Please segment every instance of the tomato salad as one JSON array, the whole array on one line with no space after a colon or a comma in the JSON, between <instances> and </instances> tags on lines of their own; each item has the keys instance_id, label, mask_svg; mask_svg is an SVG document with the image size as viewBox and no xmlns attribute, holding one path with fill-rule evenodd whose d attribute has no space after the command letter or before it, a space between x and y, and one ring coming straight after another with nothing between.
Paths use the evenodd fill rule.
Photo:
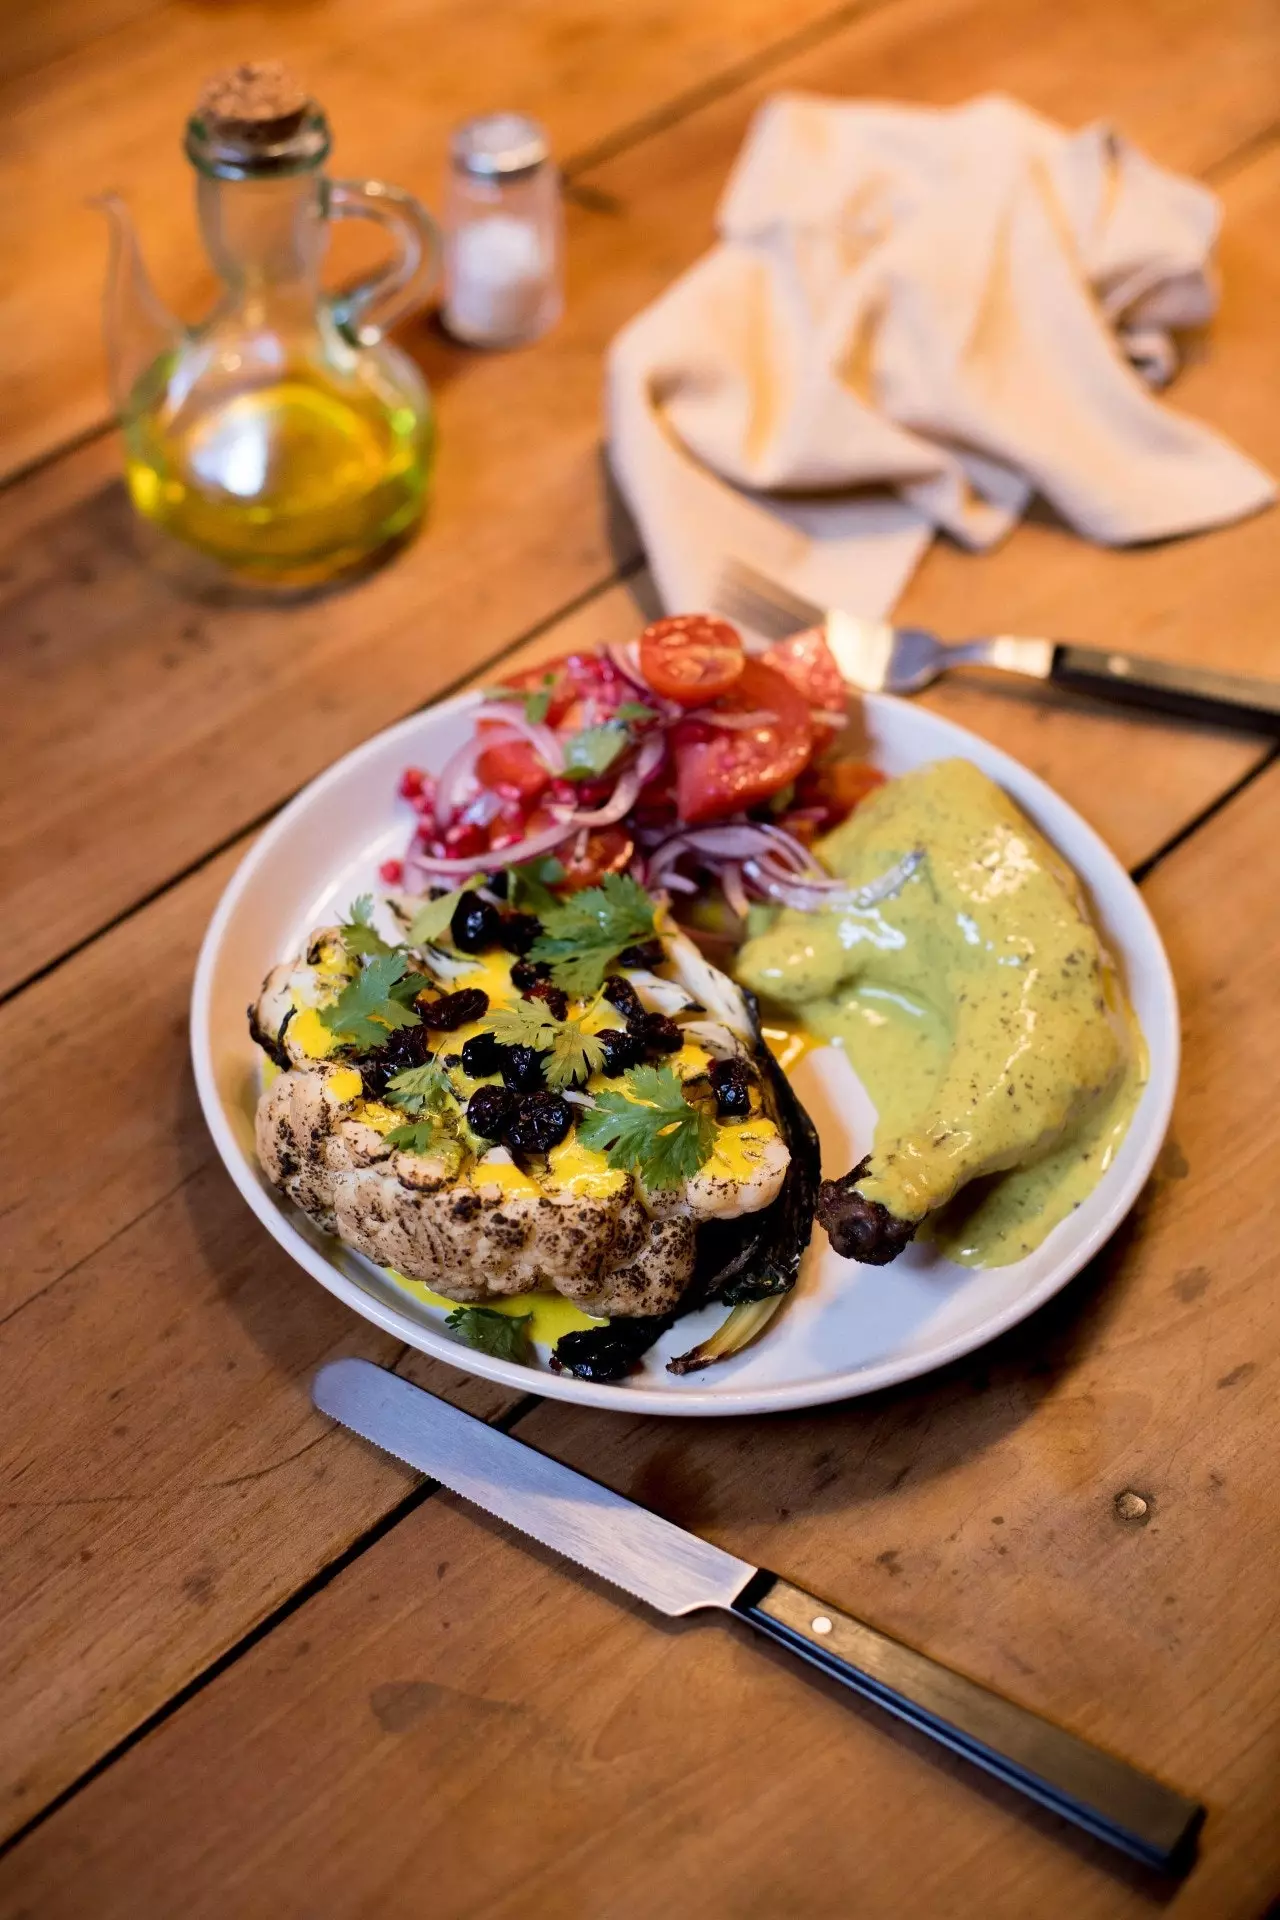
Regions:
<instances>
[{"instance_id":1,"label":"tomato salad","mask_svg":"<svg viewBox=\"0 0 1280 1920\"><path fill-rule=\"evenodd\" d=\"M660 619L628 645L575 654L524 671L487 690L475 713L475 731L434 778L418 768L406 769L400 791L417 812L418 824L405 860L386 863L384 881L418 890L549 855L560 864L552 883L560 893L596 885L605 873L629 871L642 885L677 896L699 894L715 879L731 912L744 919L753 898L807 908L836 903L842 887L809 851L816 837L838 823L884 778L875 768L832 752L846 719L846 687L821 633L807 631L750 656L734 626L714 616L689 614Z\"/></svg>"}]
</instances>

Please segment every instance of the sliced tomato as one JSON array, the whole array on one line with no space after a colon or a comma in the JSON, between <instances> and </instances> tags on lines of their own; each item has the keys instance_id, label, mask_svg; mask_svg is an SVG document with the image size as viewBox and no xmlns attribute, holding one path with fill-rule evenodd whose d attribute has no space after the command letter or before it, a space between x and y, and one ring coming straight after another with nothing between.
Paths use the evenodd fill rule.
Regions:
<instances>
[{"instance_id":1,"label":"sliced tomato","mask_svg":"<svg viewBox=\"0 0 1280 1920\"><path fill-rule=\"evenodd\" d=\"M580 852L578 840L568 841L556 854L564 868L564 879L556 883L558 892L575 892L598 884L606 873L623 871L629 864L634 854L634 843L630 835L620 826L609 826L588 832L585 843Z\"/></svg>"},{"instance_id":2,"label":"sliced tomato","mask_svg":"<svg viewBox=\"0 0 1280 1920\"><path fill-rule=\"evenodd\" d=\"M549 783L550 775L532 745L522 738L506 738L487 748L477 757L476 774L482 786L491 790L510 789L523 801L534 799ZM482 739L502 732L500 723L481 720L476 729Z\"/></svg>"},{"instance_id":3,"label":"sliced tomato","mask_svg":"<svg viewBox=\"0 0 1280 1920\"><path fill-rule=\"evenodd\" d=\"M872 792L884 783L886 776L877 768L865 762L846 759L837 759L816 764L807 769L798 783L795 804L801 807L823 806L827 815L823 830L842 821Z\"/></svg>"},{"instance_id":4,"label":"sliced tomato","mask_svg":"<svg viewBox=\"0 0 1280 1920\"><path fill-rule=\"evenodd\" d=\"M656 693L685 707L699 706L728 691L741 676L745 660L741 638L731 623L710 614L689 614L666 617L648 626L639 637L639 657L641 673Z\"/></svg>"},{"instance_id":5,"label":"sliced tomato","mask_svg":"<svg viewBox=\"0 0 1280 1920\"><path fill-rule=\"evenodd\" d=\"M774 645L763 657L767 664L785 676L811 707L843 712L847 702L847 688L837 663L822 633L814 629L790 637Z\"/></svg>"},{"instance_id":6,"label":"sliced tomato","mask_svg":"<svg viewBox=\"0 0 1280 1920\"><path fill-rule=\"evenodd\" d=\"M759 804L798 777L809 760L815 734L808 704L788 680L761 661L747 659L733 688L714 702L716 709L729 713L767 712L770 717L747 729L720 729L699 721L679 722L672 731L680 819L693 826Z\"/></svg>"}]
</instances>

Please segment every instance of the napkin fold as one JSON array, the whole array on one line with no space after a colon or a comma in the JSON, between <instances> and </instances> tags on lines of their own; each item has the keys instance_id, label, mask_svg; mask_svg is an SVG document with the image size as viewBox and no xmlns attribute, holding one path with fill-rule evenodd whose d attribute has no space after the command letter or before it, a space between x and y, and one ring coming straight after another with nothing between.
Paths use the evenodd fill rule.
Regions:
<instances>
[{"instance_id":1,"label":"napkin fold","mask_svg":"<svg viewBox=\"0 0 1280 1920\"><path fill-rule=\"evenodd\" d=\"M1102 123L1070 134L1014 101L994 95L948 110L848 103L789 93L758 112L717 211L718 244L615 339L607 363L607 406L611 464L643 536L661 597L671 611L712 606L722 558L732 554L815 600L874 616L888 611L938 528L975 550L1000 540L1040 492L1080 534L1117 546L1202 529L1253 513L1276 497L1272 478L1208 427L1179 415L1151 395L1177 368L1171 329L1204 324L1217 306L1210 259L1220 220L1217 199L1201 185L1162 170Z\"/></svg>"}]
</instances>

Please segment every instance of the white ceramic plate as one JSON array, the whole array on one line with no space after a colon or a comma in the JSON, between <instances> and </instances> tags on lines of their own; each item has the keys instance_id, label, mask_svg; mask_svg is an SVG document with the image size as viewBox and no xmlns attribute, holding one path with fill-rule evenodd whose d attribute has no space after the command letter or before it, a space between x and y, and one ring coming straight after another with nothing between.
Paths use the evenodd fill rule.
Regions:
<instances>
[{"instance_id":1,"label":"white ceramic plate","mask_svg":"<svg viewBox=\"0 0 1280 1920\"><path fill-rule=\"evenodd\" d=\"M714 1307L680 1321L649 1355L642 1371L615 1385L594 1384L490 1358L458 1342L445 1328L443 1311L418 1303L370 1262L323 1235L266 1184L253 1152L253 1113L261 1083L261 1058L248 1036L245 1010L272 964L301 950L311 929L334 921L358 892L378 890L377 865L402 851L410 829L409 811L392 797L405 764L438 769L467 733L477 695L462 695L383 732L332 767L301 793L254 845L223 895L202 944L193 993L192 1045L199 1096L216 1144L241 1193L266 1228L310 1274L366 1318L424 1352L512 1387L601 1407L676 1415L734 1414L789 1409L854 1396L920 1375L969 1352L1033 1312L1084 1266L1131 1209L1151 1169L1169 1121L1178 1068L1179 1028L1174 985L1160 939L1140 896L1116 859L1076 812L1025 767L965 730L891 696L867 696L863 715L869 756L890 775L947 755L969 757L1010 793L1080 874L1125 977L1150 1050L1151 1076L1119 1154L1090 1197L1028 1257L1013 1265L979 1271L955 1266L925 1245L914 1245L888 1269L865 1269L836 1257L820 1230L814 1237L795 1294L761 1340L734 1360L682 1379L665 1372L665 1360L709 1334L725 1311ZM844 1173L870 1147L875 1111L842 1052L825 1047L806 1057L793 1078L822 1135L826 1174Z\"/></svg>"}]
</instances>

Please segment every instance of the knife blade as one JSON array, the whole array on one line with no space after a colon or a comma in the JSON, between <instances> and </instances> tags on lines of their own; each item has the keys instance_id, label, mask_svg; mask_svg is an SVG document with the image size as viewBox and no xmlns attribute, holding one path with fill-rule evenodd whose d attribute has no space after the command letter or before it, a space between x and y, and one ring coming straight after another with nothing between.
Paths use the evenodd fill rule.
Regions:
<instances>
[{"instance_id":1,"label":"knife blade","mask_svg":"<svg viewBox=\"0 0 1280 1920\"><path fill-rule=\"evenodd\" d=\"M773 1573L732 1555L366 1360L347 1358L325 1365L313 1379L313 1399L319 1410L446 1487L672 1618L713 1607L727 1612L1084 1830L1165 1874L1188 1870L1205 1808L1182 1794Z\"/></svg>"}]
</instances>

